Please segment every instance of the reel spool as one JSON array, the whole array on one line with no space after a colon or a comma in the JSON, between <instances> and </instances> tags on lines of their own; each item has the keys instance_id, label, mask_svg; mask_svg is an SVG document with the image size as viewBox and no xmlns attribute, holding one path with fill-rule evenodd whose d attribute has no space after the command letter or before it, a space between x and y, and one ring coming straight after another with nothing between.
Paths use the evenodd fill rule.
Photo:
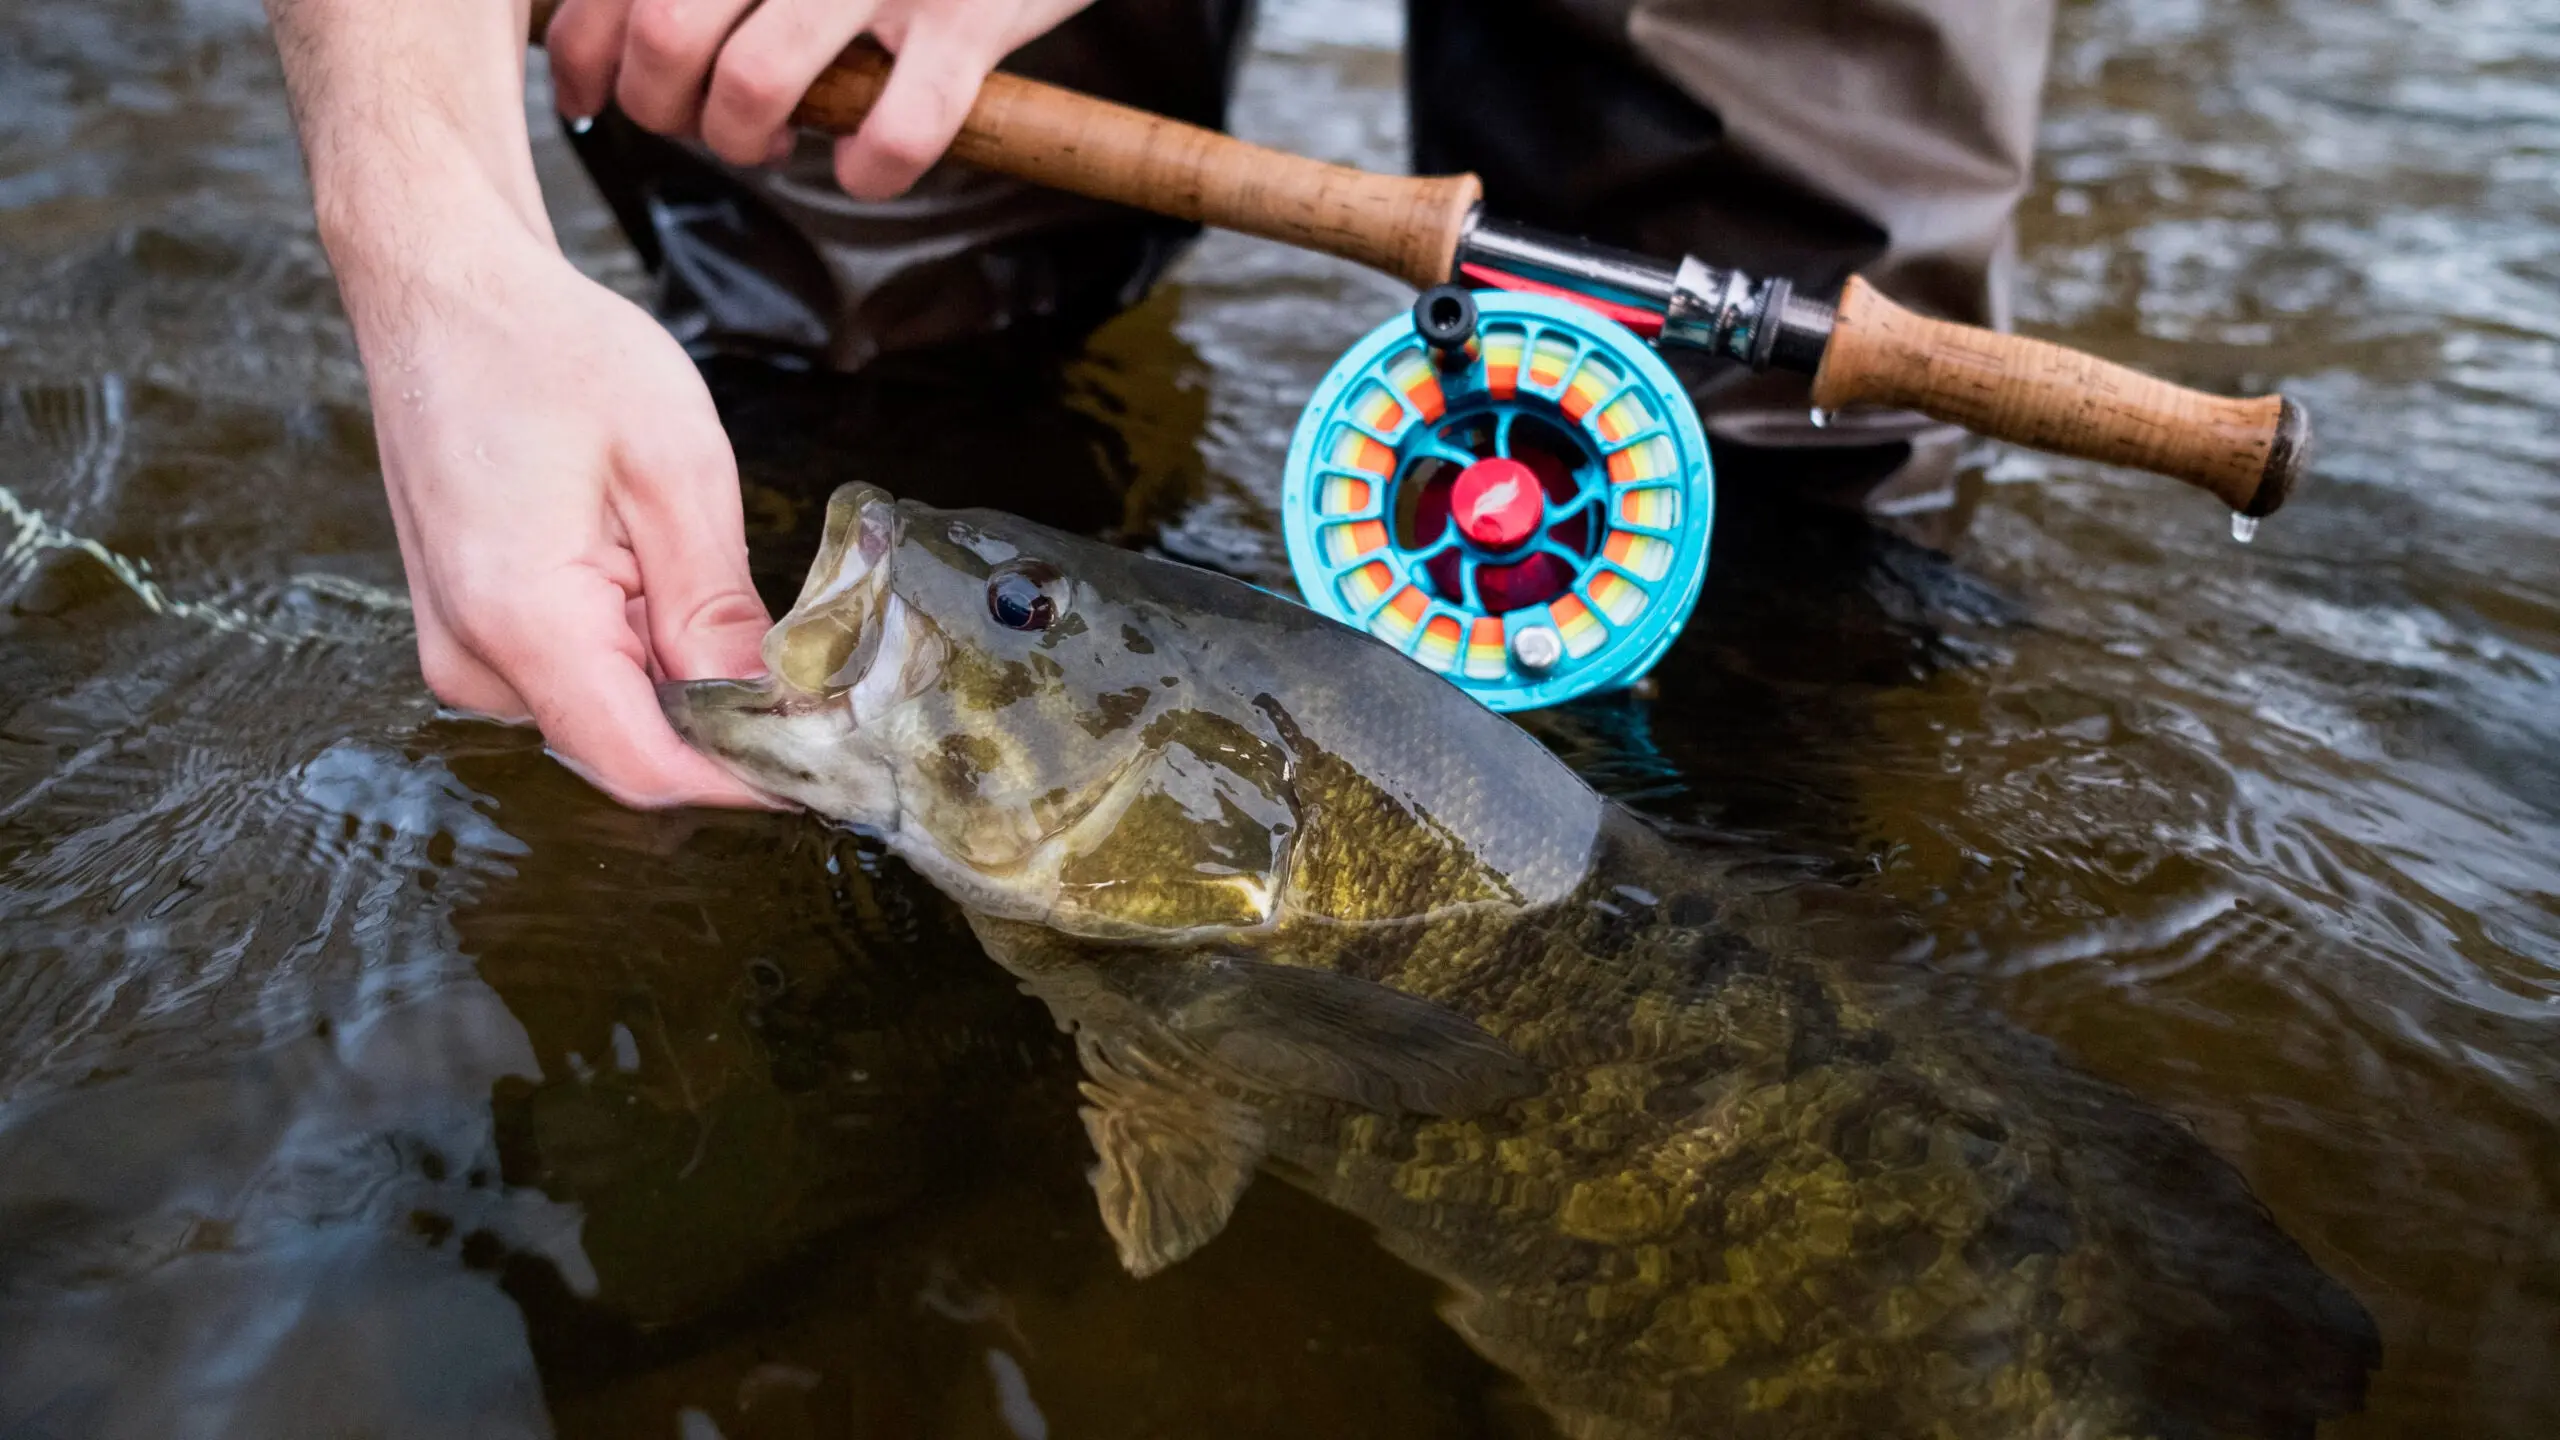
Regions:
<instances>
[{"instance_id":1,"label":"reel spool","mask_svg":"<svg viewBox=\"0 0 2560 1440\"><path fill-rule=\"evenodd\" d=\"M1625 327L1576 302L1528 294L1439 288L1356 344L1328 373L1300 418L1287 458L1281 495L1286 547L1296 581L1311 608L1384 639L1499 711L1534 709L1635 682L1653 666L1689 618L1706 571L1714 499L1705 437L1687 394L1653 351Z\"/></svg>"}]
</instances>

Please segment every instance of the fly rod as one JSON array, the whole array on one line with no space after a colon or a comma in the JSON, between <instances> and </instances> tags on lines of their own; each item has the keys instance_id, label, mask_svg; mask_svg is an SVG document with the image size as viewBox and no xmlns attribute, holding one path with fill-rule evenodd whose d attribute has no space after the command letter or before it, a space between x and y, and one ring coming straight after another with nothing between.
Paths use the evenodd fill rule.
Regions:
<instances>
[{"instance_id":1,"label":"fly rod","mask_svg":"<svg viewBox=\"0 0 2560 1440\"><path fill-rule=\"evenodd\" d=\"M2031 449L2150 471L2208 491L2242 517L2264 518L2283 504L2306 468L2309 437L2306 413L2288 397L2225 398L2190 389L2053 342L1939 320L1905 309L1854 275L1831 303L1796 293L1785 278L1759 279L1687 256L1673 263L1511 224L1486 213L1476 175L1413 177L1380 174L1310 159L1000 71L988 76L949 153L956 160L1052 188L1303 247L1370 266L1423 288L1451 283L1570 296L1663 346L1714 352L1755 369L1809 374L1811 405L1824 412L1868 405L1907 409ZM882 93L893 61L874 45L858 41L818 77L791 118L795 127L839 136L854 132ZM559 0L533 0L532 34L539 41Z\"/></svg>"}]
</instances>

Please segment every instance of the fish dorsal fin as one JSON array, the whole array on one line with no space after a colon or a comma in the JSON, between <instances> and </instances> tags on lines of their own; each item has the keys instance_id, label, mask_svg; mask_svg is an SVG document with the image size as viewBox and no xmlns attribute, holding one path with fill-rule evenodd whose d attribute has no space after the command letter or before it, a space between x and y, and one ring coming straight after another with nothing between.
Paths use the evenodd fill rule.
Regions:
<instances>
[{"instance_id":1,"label":"fish dorsal fin","mask_svg":"<svg viewBox=\"0 0 2560 1440\"><path fill-rule=\"evenodd\" d=\"M1491 1111L1538 1088L1537 1072L1523 1057L1457 1011L1370 981L1325 970L1222 956L1129 966L1110 981L1214 1075L1251 1092L1339 1101L1384 1113L1459 1117Z\"/></svg>"},{"instance_id":2,"label":"fish dorsal fin","mask_svg":"<svg viewBox=\"0 0 2560 1440\"><path fill-rule=\"evenodd\" d=\"M1097 1038L1089 1031L1079 1035L1088 1079L1080 1088L1088 1103L1080 1112L1098 1159L1090 1175L1104 1224L1128 1273L1143 1279L1186 1257L1221 1232L1263 1153L1262 1128L1248 1107L1198 1087L1169 1080L1138 1052Z\"/></svg>"}]
</instances>

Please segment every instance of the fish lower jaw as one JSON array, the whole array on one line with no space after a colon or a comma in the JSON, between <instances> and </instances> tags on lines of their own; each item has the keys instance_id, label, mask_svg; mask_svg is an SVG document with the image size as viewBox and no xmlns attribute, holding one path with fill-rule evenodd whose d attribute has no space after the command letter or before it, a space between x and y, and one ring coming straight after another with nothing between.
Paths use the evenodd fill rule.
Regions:
<instances>
[{"instance_id":1,"label":"fish lower jaw","mask_svg":"<svg viewBox=\"0 0 2560 1440\"><path fill-rule=\"evenodd\" d=\"M865 754L846 706L839 700L801 705L779 704L752 715L735 732L686 737L741 782L769 796L815 812L854 829L885 836L897 830L900 816L899 790L890 765Z\"/></svg>"},{"instance_id":2,"label":"fish lower jaw","mask_svg":"<svg viewBox=\"0 0 2560 1440\"><path fill-rule=\"evenodd\" d=\"M840 761L831 767L808 776L794 777L796 783L783 792L786 797L845 826L892 842L898 837L901 814L895 777L886 765L847 765Z\"/></svg>"}]
</instances>

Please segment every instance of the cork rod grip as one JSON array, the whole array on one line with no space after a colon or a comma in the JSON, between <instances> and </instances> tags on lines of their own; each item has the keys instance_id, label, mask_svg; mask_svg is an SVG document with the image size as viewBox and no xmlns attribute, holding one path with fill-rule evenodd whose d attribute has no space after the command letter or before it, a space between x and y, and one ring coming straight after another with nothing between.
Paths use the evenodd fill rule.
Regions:
<instances>
[{"instance_id":1,"label":"cork rod grip","mask_svg":"<svg viewBox=\"0 0 2560 1440\"><path fill-rule=\"evenodd\" d=\"M1836 325L1813 383L1812 402L1825 410L1864 404L1912 409L1987 436L2046 451L2148 470L2205 489L2242 514L2261 518L2282 505L2302 473L2308 453L2308 422L2299 406L2281 396L2234 400L2194 391L2052 343L1930 319L1903 308L1854 276L1842 296Z\"/></svg>"},{"instance_id":2,"label":"cork rod grip","mask_svg":"<svg viewBox=\"0 0 2560 1440\"><path fill-rule=\"evenodd\" d=\"M1423 288L1449 279L1465 219L1482 196L1475 176L1411 177L1380 175L1292 155L1079 93L998 72L987 77L950 153L964 162L1069 192L1297 245L1372 266ZM859 46L846 52L813 86L793 120L806 128L841 134L855 129L885 85L890 59Z\"/></svg>"},{"instance_id":3,"label":"cork rod grip","mask_svg":"<svg viewBox=\"0 0 2560 1440\"><path fill-rule=\"evenodd\" d=\"M1284 242L1363 263L1424 288L1450 279L1464 224L1483 193L1475 176L1406 177L1374 174L1252 145L1222 134L999 71L988 76L949 153L966 163L1072 193ZM868 43L856 42L822 73L791 118L801 128L839 135L855 132L885 87L892 59ZM536 41L545 33L557 0L533 0L531 22Z\"/></svg>"}]
</instances>

